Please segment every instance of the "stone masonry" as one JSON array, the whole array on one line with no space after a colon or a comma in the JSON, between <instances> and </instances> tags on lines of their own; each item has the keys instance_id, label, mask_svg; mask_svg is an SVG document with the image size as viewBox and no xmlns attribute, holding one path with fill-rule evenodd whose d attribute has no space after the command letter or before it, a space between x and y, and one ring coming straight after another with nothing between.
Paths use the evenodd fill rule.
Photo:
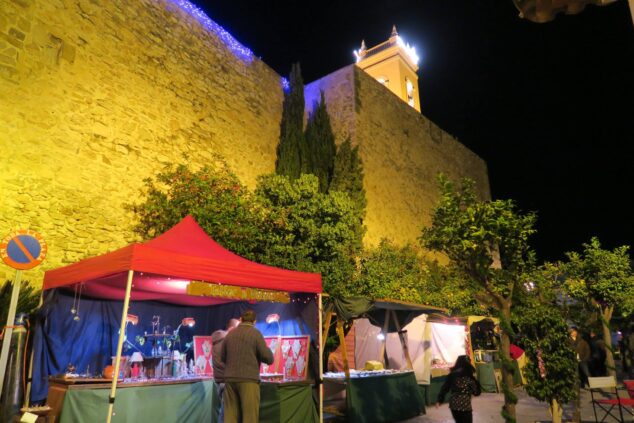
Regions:
<instances>
[{"instance_id":1,"label":"stone masonry","mask_svg":"<svg viewBox=\"0 0 634 423\"><path fill-rule=\"evenodd\" d=\"M169 163L188 163L196 168L220 153L246 185L253 188L258 175L273 172L283 97L280 77L259 59L241 57L221 30L208 29L173 0L0 0L0 237L19 227L40 231L49 245L46 263L22 276L36 286L41 286L43 271L118 248L136 240L131 230L134 219L123 207L139 198L144 181ZM489 197L487 170L483 161L356 67L350 65L306 87L307 104L320 89L324 89L338 143L348 136L360 147L366 173L368 244L387 237L399 243L416 240L436 196L435 175L440 169L454 176L470 176L476 180L485 197ZM14 272L2 264L0 280L11 278Z\"/></svg>"},{"instance_id":2,"label":"stone masonry","mask_svg":"<svg viewBox=\"0 0 634 423\"><path fill-rule=\"evenodd\" d=\"M320 91L324 91L328 110L333 119L333 127L338 144L349 136L354 145L359 145L360 154L364 165L366 194L368 202L366 220L368 231L365 240L366 244L376 244L384 237L401 244L415 242L423 227L431 223L430 212L438 197L436 174L443 172L454 178L468 177L475 180L481 198L490 198L487 164L480 158L384 87L355 65L350 65L306 86L306 106L309 114L318 98Z\"/></svg>"}]
</instances>

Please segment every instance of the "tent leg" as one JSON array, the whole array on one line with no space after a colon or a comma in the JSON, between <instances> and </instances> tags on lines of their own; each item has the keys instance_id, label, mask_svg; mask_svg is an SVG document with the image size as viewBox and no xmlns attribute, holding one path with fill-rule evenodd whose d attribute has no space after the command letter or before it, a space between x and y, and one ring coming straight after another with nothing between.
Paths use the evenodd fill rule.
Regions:
<instances>
[{"instance_id":1,"label":"tent leg","mask_svg":"<svg viewBox=\"0 0 634 423\"><path fill-rule=\"evenodd\" d=\"M337 317L337 331L339 338L342 351L345 377L347 381L350 377L350 372L347 351L345 341L344 330L343 326L344 322L341 318Z\"/></svg>"},{"instance_id":2,"label":"tent leg","mask_svg":"<svg viewBox=\"0 0 634 423\"><path fill-rule=\"evenodd\" d=\"M107 423L111 422L113 414L115 396L120 367L120 361L125 333L126 323L128 312L129 302L134 271L129 269L123 307L122 316L118 340L117 349L114 372L113 374L107 419Z\"/></svg>"},{"instance_id":3,"label":"tent leg","mask_svg":"<svg viewBox=\"0 0 634 423\"><path fill-rule=\"evenodd\" d=\"M318 299L318 311L319 333L319 379L318 383L319 395L319 419L320 423L323 422L323 406L324 398L323 375L323 358L324 336L322 335L323 321L323 311L322 294L320 293L317 295ZM327 319L328 326L330 323L328 317Z\"/></svg>"},{"instance_id":4,"label":"tent leg","mask_svg":"<svg viewBox=\"0 0 634 423\"><path fill-rule=\"evenodd\" d=\"M399 322L395 311L391 309L392 316L398 332L399 339L401 343L404 355L407 363L408 369L413 370L413 366L409 352L408 343L408 339L405 338L405 333L401 329L400 322Z\"/></svg>"},{"instance_id":5,"label":"tent leg","mask_svg":"<svg viewBox=\"0 0 634 423\"><path fill-rule=\"evenodd\" d=\"M385 357L386 346L388 334L389 322L390 315L389 310L386 309L384 326L383 327L383 331L382 333L384 337L381 347L380 353L378 361L382 362L385 364L385 368L387 369L389 364Z\"/></svg>"},{"instance_id":6,"label":"tent leg","mask_svg":"<svg viewBox=\"0 0 634 423\"><path fill-rule=\"evenodd\" d=\"M15 318L20 289L22 270L17 270L12 287L12 296L11 296L9 309L7 317L7 322L4 331L2 347L0 354L0 395L3 390L3 384L9 355L9 351Z\"/></svg>"},{"instance_id":7,"label":"tent leg","mask_svg":"<svg viewBox=\"0 0 634 423\"><path fill-rule=\"evenodd\" d=\"M326 316L326 318L325 322L322 327L323 333L321 338L321 342L320 344L322 348L325 348L325 345L330 327L332 319L334 313L330 312L328 312Z\"/></svg>"}]
</instances>

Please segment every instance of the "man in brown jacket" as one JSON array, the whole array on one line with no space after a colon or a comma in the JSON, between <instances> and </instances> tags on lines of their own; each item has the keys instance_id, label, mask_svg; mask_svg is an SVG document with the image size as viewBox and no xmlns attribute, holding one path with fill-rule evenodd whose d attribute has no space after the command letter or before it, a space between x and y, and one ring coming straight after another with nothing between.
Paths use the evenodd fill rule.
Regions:
<instances>
[{"instance_id":1,"label":"man in brown jacket","mask_svg":"<svg viewBox=\"0 0 634 423\"><path fill-rule=\"evenodd\" d=\"M225 385L224 400L225 423L258 423L259 419L260 390L259 381L260 363L272 364L274 360L273 354L267 346L262 334L254 327L256 316L254 310L248 310L241 314L241 324L226 335L221 348L221 358L225 365L224 375Z\"/></svg>"},{"instance_id":2,"label":"man in brown jacket","mask_svg":"<svg viewBox=\"0 0 634 423\"><path fill-rule=\"evenodd\" d=\"M570 336L572 340L574 348L577 354L577 357L579 370L581 386L584 387L588 385L589 369L589 361L591 357L591 350L589 344L580 336L576 327L572 327L570 330Z\"/></svg>"}]
</instances>

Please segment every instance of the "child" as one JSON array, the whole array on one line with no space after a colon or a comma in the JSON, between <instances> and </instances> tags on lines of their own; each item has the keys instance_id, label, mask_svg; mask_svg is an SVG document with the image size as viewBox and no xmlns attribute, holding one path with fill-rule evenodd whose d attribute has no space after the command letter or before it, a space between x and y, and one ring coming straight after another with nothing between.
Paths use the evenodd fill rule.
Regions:
<instances>
[{"instance_id":1,"label":"child","mask_svg":"<svg viewBox=\"0 0 634 423\"><path fill-rule=\"evenodd\" d=\"M472 413L471 398L472 395L479 396L481 392L481 388L478 382L475 378L475 370L466 354L458 357L439 393L437 407L444 402L445 397L448 392L452 393L449 403L449 407L456 423L472 423L473 419Z\"/></svg>"}]
</instances>

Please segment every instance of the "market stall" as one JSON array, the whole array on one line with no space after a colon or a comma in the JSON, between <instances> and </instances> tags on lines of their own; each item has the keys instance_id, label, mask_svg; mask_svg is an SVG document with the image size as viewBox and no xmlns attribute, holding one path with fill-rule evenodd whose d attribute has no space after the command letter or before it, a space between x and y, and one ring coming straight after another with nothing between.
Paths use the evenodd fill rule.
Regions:
<instances>
[{"instance_id":1,"label":"market stall","mask_svg":"<svg viewBox=\"0 0 634 423\"><path fill-rule=\"evenodd\" d=\"M208 237L189 215L173 228L151 241L136 244L45 273L44 300L35 329L32 403L42 402L49 394L49 376L59 375L76 381L64 396L61 407L61 419L67 419L78 406L69 404L91 403L94 409L104 410L100 420L133 421L130 416L163 411L168 417L188 401L163 401L165 395L179 397L179 391L191 389L204 405L205 418L211 420L218 403L204 362L211 363L208 335L218 329L223 329L230 318L238 317L245 308L253 308L261 320L255 325L266 335L277 337L307 335L304 343L297 342L299 348L287 348L283 359L290 372L277 375L262 385L262 421L279 421L290 401L301 408L291 412L297 418L284 421L314 421L318 419L310 382L305 381L319 377L319 308L321 300L321 280L318 274L289 271L255 263L233 254ZM112 378L107 390L102 383L80 383L88 379L96 379L112 361ZM134 411L128 405L128 397L148 399L135 402ZM132 361L143 361L141 375L138 370ZM263 320L270 315L278 318ZM149 395L160 389L161 394Z\"/></svg>"},{"instance_id":2,"label":"market stall","mask_svg":"<svg viewBox=\"0 0 634 423\"><path fill-rule=\"evenodd\" d=\"M371 300L360 298L328 298L325 307L325 334L331 323L335 320L340 343L343 371L324 373L324 380L329 392L337 392L336 385L345 390L346 412L346 421L357 422L384 422L404 420L418 415L424 412L424 397L417 381L421 369L420 362L424 348L421 342L417 342L419 329L416 320L418 316L431 312L441 313L446 311L438 308L392 300ZM345 341L343 329L345 322L355 321L355 340L359 337L366 341L354 342L354 360L350 360L346 346L351 344ZM350 361L356 362L356 369L350 369Z\"/></svg>"}]
</instances>

